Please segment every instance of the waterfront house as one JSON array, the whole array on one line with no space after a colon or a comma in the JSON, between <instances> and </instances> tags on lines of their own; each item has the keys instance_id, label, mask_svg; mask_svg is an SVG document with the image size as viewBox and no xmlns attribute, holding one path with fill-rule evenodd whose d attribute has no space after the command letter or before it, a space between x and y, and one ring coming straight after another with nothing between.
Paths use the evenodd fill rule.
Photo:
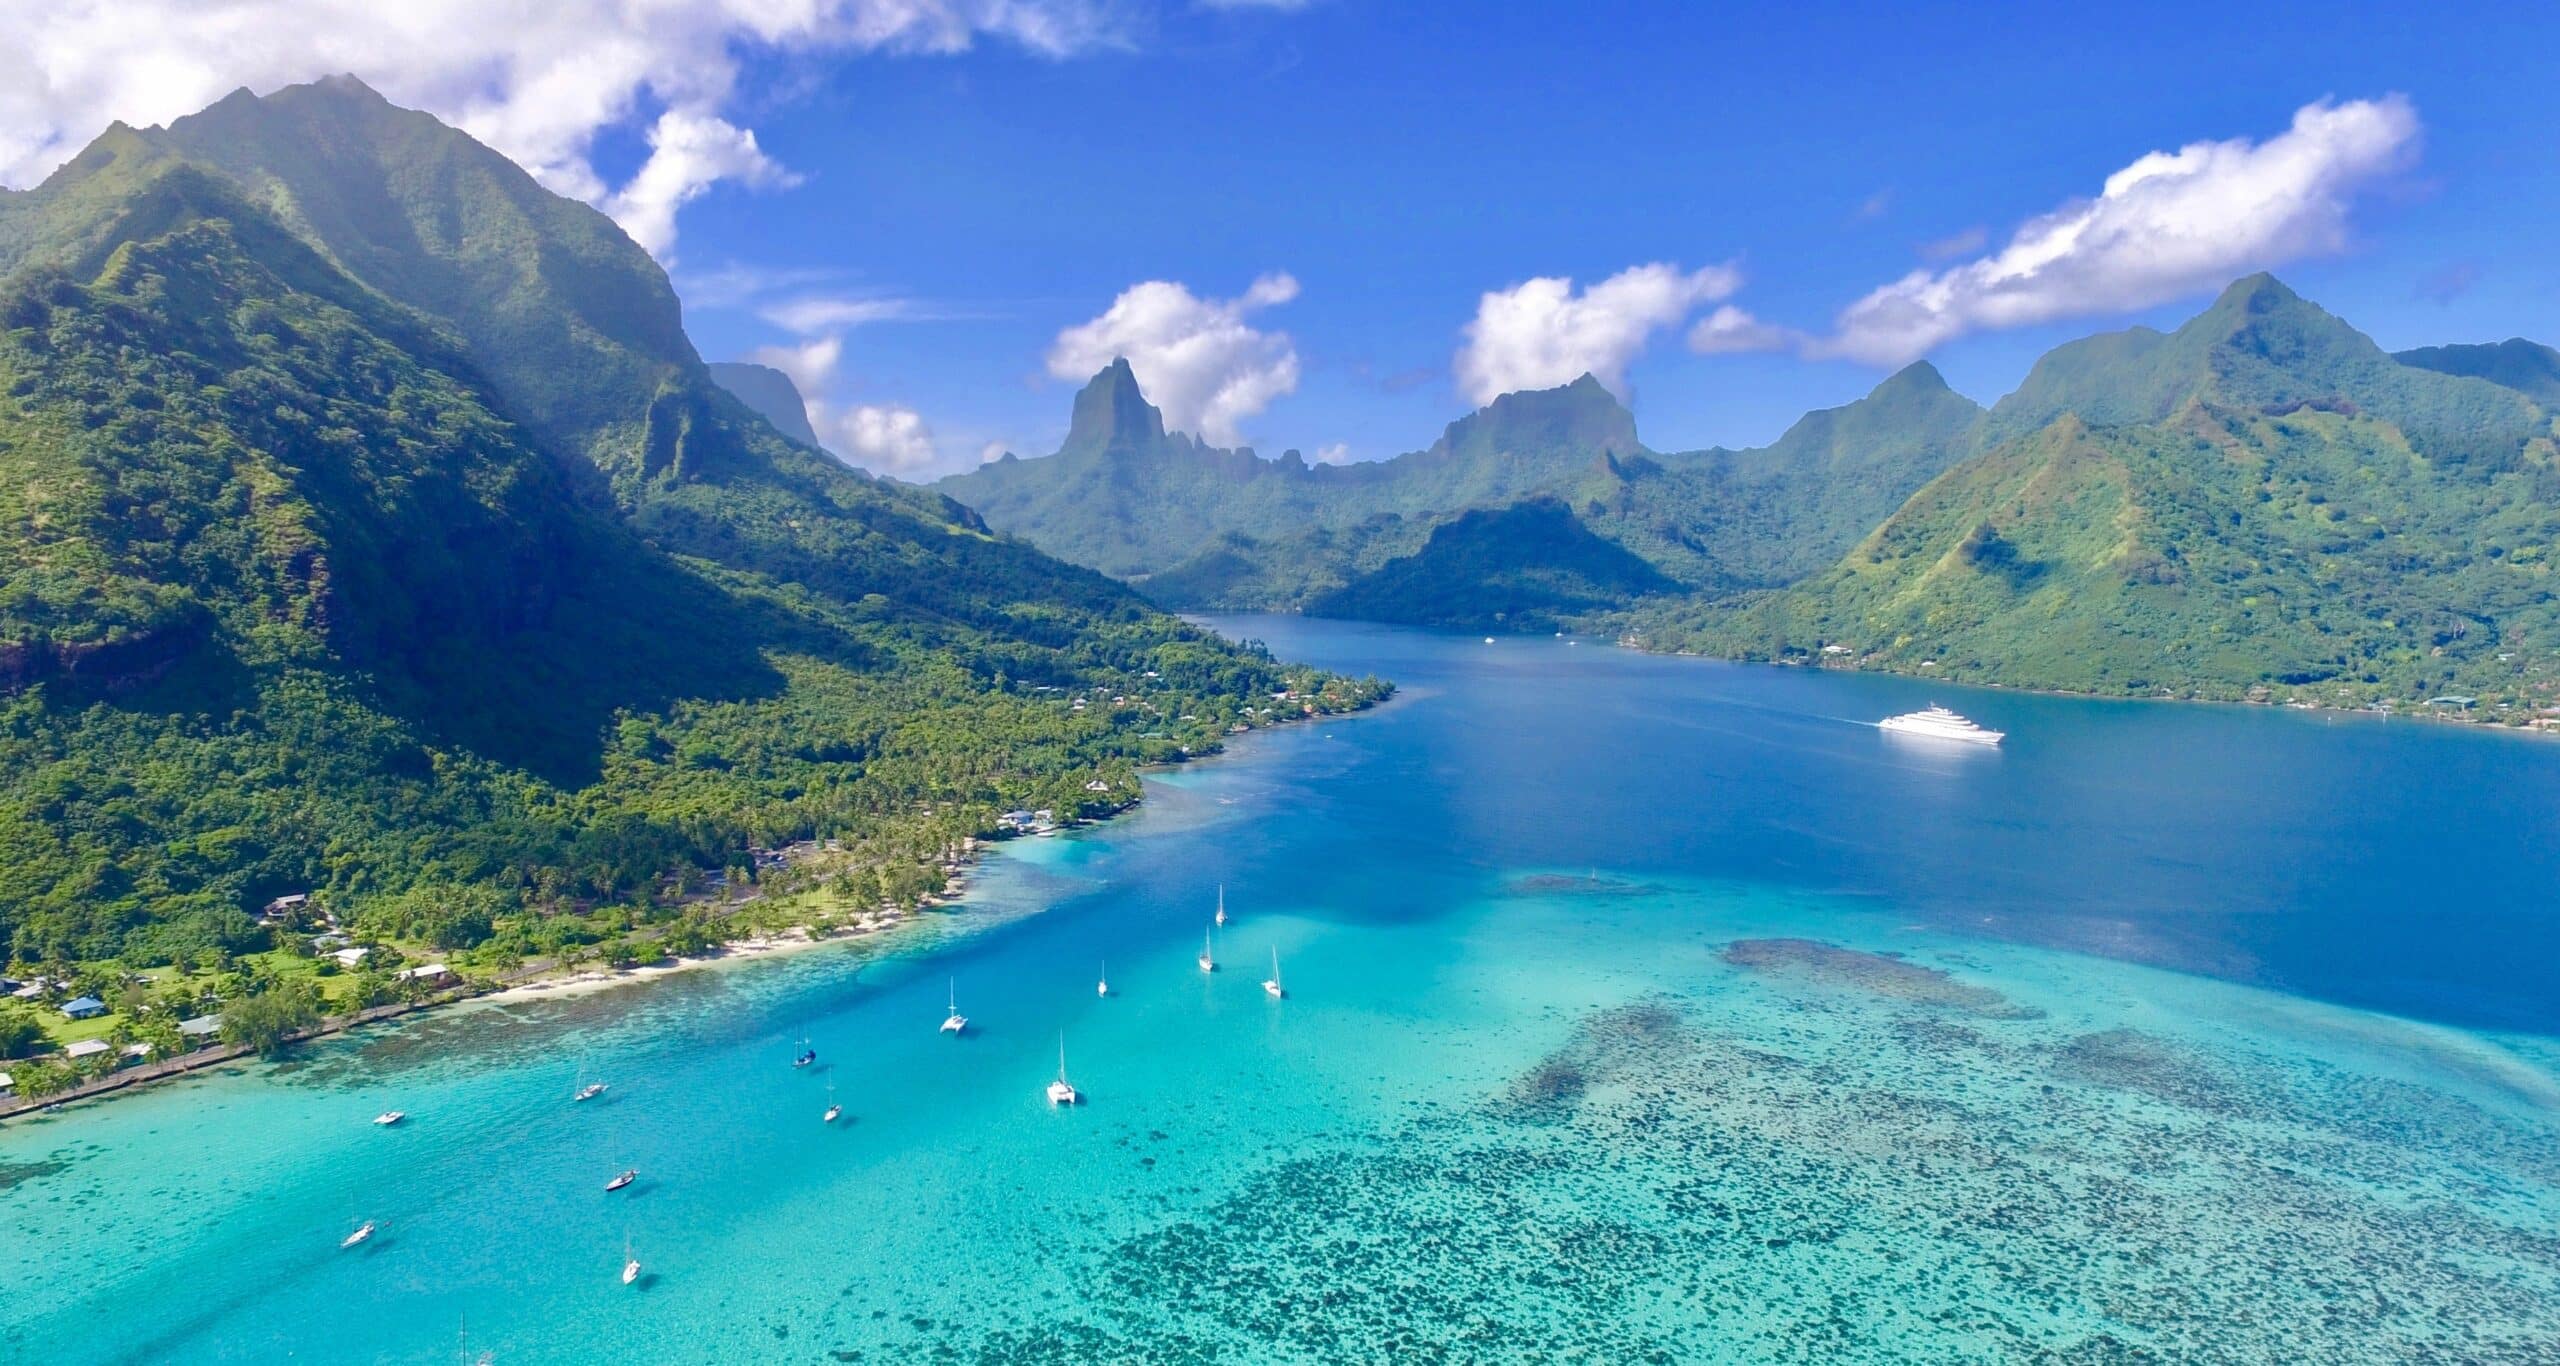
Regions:
<instances>
[{"instance_id":1,"label":"waterfront house","mask_svg":"<svg viewBox=\"0 0 2560 1366\"><path fill-rule=\"evenodd\" d=\"M63 1050L64 1057L75 1062L79 1062L108 1053L112 1047L105 1040L89 1039L77 1041L66 1046Z\"/></svg>"},{"instance_id":2,"label":"waterfront house","mask_svg":"<svg viewBox=\"0 0 2560 1366\"><path fill-rule=\"evenodd\" d=\"M0 1072L0 1098L8 1097L14 1093L14 1077L6 1072Z\"/></svg>"},{"instance_id":3,"label":"waterfront house","mask_svg":"<svg viewBox=\"0 0 2560 1366\"><path fill-rule=\"evenodd\" d=\"M452 980L453 975L447 965L440 963L430 963L402 970L394 974L396 978L416 981L433 985L440 985Z\"/></svg>"},{"instance_id":4,"label":"waterfront house","mask_svg":"<svg viewBox=\"0 0 2560 1366\"><path fill-rule=\"evenodd\" d=\"M224 1018L219 1012L181 1021L177 1031L192 1044L217 1038Z\"/></svg>"},{"instance_id":5,"label":"waterfront house","mask_svg":"<svg viewBox=\"0 0 2560 1366\"><path fill-rule=\"evenodd\" d=\"M105 1015L108 1011L104 1003L94 996L83 996L65 1004L60 1010L66 1018L74 1020L85 1020Z\"/></svg>"},{"instance_id":6,"label":"waterfront house","mask_svg":"<svg viewBox=\"0 0 2560 1366\"><path fill-rule=\"evenodd\" d=\"M121 1057L134 1063L147 1061L154 1051L154 1046L148 1042L137 1042L126 1045L121 1051Z\"/></svg>"}]
</instances>

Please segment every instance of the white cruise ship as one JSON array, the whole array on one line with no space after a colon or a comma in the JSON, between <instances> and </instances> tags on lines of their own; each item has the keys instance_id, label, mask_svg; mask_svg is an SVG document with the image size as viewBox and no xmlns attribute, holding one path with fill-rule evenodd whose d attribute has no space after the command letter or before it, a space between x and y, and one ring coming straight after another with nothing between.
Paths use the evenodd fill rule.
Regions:
<instances>
[{"instance_id":1,"label":"white cruise ship","mask_svg":"<svg viewBox=\"0 0 2560 1366\"><path fill-rule=\"evenodd\" d=\"M1985 729L1974 722L1942 706L1933 705L1924 710L1894 716L1877 723L1883 730L1932 738L1996 746L2004 739L2004 732Z\"/></svg>"}]
</instances>

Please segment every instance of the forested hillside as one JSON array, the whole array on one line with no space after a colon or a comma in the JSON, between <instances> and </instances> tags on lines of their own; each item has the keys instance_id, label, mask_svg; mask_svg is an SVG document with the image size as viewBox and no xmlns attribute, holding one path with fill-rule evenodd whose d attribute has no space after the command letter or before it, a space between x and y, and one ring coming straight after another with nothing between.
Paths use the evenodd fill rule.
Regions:
<instances>
[{"instance_id":1,"label":"forested hillside","mask_svg":"<svg viewBox=\"0 0 2560 1366\"><path fill-rule=\"evenodd\" d=\"M1133 765L1210 750L1226 727L1268 719L1274 691L1312 709L1354 705L1374 694L1205 637L1104 578L998 537L949 499L864 476L780 435L714 382L684 336L663 273L600 214L554 195L463 135L336 79L258 99L242 94L165 130L115 129L39 188L0 199L0 878L0 941L16 959L157 961L264 946L247 913L278 893L303 890L446 947L539 951L659 914L660 877L739 863L748 845L827 837L845 848L837 873L880 895L913 898L951 845L1014 805L1100 811L1134 796Z\"/></svg>"},{"instance_id":2,"label":"forested hillside","mask_svg":"<svg viewBox=\"0 0 2560 1366\"><path fill-rule=\"evenodd\" d=\"M2560 648L2560 602L2552 594L2551 555L2560 552L2560 477L2549 415L2522 391L2398 362L2344 323L2263 276L2241 281L2177 333L2120 333L2057 349L1991 416L1992 433L2013 432L1923 488L1836 565L1785 590L1736 602L1691 602L1637 617L1630 626L1651 645L1767 657L1835 658L1950 677L2104 693L2279 697L2323 701L2471 696L2509 711L2550 699Z\"/></svg>"}]
</instances>

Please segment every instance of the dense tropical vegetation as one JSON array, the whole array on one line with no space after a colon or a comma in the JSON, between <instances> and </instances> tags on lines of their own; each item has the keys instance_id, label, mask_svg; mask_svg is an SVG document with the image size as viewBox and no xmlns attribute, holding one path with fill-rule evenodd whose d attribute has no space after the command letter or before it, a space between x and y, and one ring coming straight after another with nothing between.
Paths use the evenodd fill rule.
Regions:
<instances>
[{"instance_id":1,"label":"dense tropical vegetation","mask_svg":"<svg viewBox=\"0 0 2560 1366\"><path fill-rule=\"evenodd\" d=\"M847 906L910 905L940 888L954 852L1017 807L1093 816L1134 799L1137 767L1212 751L1231 729L1367 703L1384 685L1331 678L1185 627L1113 582L997 536L949 498L861 475L780 434L715 382L685 339L663 273L598 213L553 195L466 137L340 80L225 102L162 130L115 129L36 191L0 195L0 958L67 991L178 969L265 1038L303 1016L312 924L264 925L255 914L279 894L313 892L358 939L486 966L719 936L761 849L807 841L822 853L797 869ZM371 995L328 982L331 1009Z\"/></svg>"}]
</instances>

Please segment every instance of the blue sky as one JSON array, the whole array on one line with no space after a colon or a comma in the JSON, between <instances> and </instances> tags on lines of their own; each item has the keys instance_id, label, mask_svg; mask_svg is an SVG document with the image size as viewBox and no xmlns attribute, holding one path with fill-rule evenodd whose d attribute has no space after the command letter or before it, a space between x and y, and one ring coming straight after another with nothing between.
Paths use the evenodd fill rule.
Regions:
<instances>
[{"instance_id":1,"label":"blue sky","mask_svg":"<svg viewBox=\"0 0 2560 1366\"><path fill-rule=\"evenodd\" d=\"M1494 383L1588 354L1606 358L1649 443L1665 449L1768 441L1804 410L1856 398L1910 351L1924 350L1958 388L1988 402L2058 340L2135 323L2175 325L2229 277L2264 265L2391 347L2525 335L2560 341L2560 130L2546 68L2560 22L2535 6L2437 16L2407 6L1839 7L1789 16L1724 15L1696 5L1463 6L1356 0L1223 7L946 0L943 28L874 36L872 0L815 0L834 28L752 32L708 0L664 63L631 67L616 98L554 128L460 36L451 76L399 46L368 72L361 42L295 49L207 80L263 88L346 64L401 100L435 109L620 217L671 262L705 355L789 358L810 381L829 438L912 475L968 465L990 444L1043 454L1063 432L1075 364L1136 336L1175 356L1139 379L1182 418L1258 446L1369 459L1423 446ZM2041 215L2068 214L2139 157L2199 143L2230 144L2199 202L2141 214L2014 321L1989 304L1916 341L1851 343L1841 312L1914 270L1961 271ZM1485 294L1551 276L1586 287L1650 263L1666 268L1590 305L1521 297L1497 358L1469 370L1458 356ZM2260 154L2320 101L2381 120ZM2322 161L2294 209L2251 204L2258 185L2300 159ZM1729 306L1734 343L1768 348L1701 354L1684 340L1700 321ZM592 25L641 24L628 0L574 0ZM688 73L680 43L721 54L716 79ZM674 112L706 130L677 158ZM2215 278L2160 263L2201 249ZM1148 280L1167 288L1098 318ZM89 111L54 111L66 137Z\"/></svg>"}]
</instances>

